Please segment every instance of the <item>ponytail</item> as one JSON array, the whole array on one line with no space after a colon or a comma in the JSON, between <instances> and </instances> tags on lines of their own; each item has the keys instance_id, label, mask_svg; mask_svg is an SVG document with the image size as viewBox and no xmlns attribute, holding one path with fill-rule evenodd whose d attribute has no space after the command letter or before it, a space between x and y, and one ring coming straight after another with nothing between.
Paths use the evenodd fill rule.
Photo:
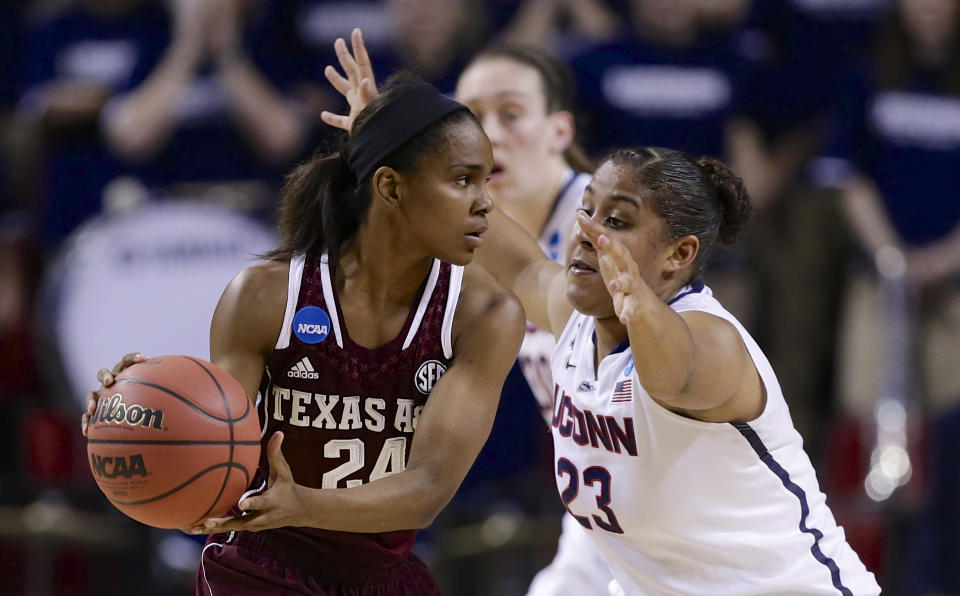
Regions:
<instances>
[{"instance_id":1,"label":"ponytail","mask_svg":"<svg viewBox=\"0 0 960 596\"><path fill-rule=\"evenodd\" d=\"M708 157L695 158L684 152L660 147L637 147L616 150L603 159L601 163L609 161L618 165L628 165L634 168L640 181L649 191L649 203L654 212L665 221L670 238L677 239L687 235L695 235L699 240L700 248L691 268L691 280L699 277L705 268L716 242L732 246L749 216L751 209L749 197L741 180L721 161Z\"/></svg>"},{"instance_id":2,"label":"ponytail","mask_svg":"<svg viewBox=\"0 0 960 596\"><path fill-rule=\"evenodd\" d=\"M722 221L718 230L718 239L722 243L729 246L734 244L740 231L750 216L752 209L749 197L741 178L735 175L723 162L710 157L704 156L697 161L697 165L701 168L716 192L722 211Z\"/></svg>"},{"instance_id":3,"label":"ponytail","mask_svg":"<svg viewBox=\"0 0 960 596\"><path fill-rule=\"evenodd\" d=\"M280 240L278 247L262 256L269 259L285 260L298 253L319 254L325 249L330 251L331 262L337 262L340 245L356 233L369 208L371 200L370 193L359 187L357 181L348 164L345 148L341 148L337 153L316 156L308 162L299 166L287 176L281 195L279 224Z\"/></svg>"}]
</instances>

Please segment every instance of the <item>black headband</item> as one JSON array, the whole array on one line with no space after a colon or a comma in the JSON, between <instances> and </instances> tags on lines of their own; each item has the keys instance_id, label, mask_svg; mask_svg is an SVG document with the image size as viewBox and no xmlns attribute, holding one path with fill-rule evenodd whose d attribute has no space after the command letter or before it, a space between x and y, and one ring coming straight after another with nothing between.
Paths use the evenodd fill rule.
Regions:
<instances>
[{"instance_id":1,"label":"black headband","mask_svg":"<svg viewBox=\"0 0 960 596\"><path fill-rule=\"evenodd\" d=\"M379 162L426 128L450 113L467 107L439 93L432 85L421 83L411 88L385 105L367 120L352 139L348 160L349 167L354 173L358 181L363 181L372 173Z\"/></svg>"}]
</instances>

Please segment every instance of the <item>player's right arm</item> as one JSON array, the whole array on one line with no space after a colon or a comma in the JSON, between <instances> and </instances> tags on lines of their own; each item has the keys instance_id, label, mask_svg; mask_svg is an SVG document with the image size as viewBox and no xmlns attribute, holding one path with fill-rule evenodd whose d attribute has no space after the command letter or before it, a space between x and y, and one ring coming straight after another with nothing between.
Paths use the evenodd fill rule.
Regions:
<instances>
[{"instance_id":1,"label":"player's right arm","mask_svg":"<svg viewBox=\"0 0 960 596\"><path fill-rule=\"evenodd\" d=\"M279 333L285 308L288 262L269 261L249 267L236 276L225 289L217 306L211 326L210 360L231 374L241 383L251 401L255 402L267 355L273 348ZM112 385L117 374L132 365L145 359L144 354L138 352L125 355L112 369L101 369L96 376L101 386L88 394L86 410L81 419L81 433L86 436L90 419L96 411L98 397L103 388Z\"/></svg>"},{"instance_id":2,"label":"player's right arm","mask_svg":"<svg viewBox=\"0 0 960 596\"><path fill-rule=\"evenodd\" d=\"M224 290L213 316L210 333L210 360L228 372L240 382L251 401L255 403L267 357L274 348L279 335L285 310L289 261L267 261L250 267L238 274Z\"/></svg>"},{"instance_id":3,"label":"player's right arm","mask_svg":"<svg viewBox=\"0 0 960 596\"><path fill-rule=\"evenodd\" d=\"M518 297L526 313L527 319L535 325L558 336L562 331L573 310L565 298L565 267L549 259L543 252L533 237L508 215L500 209L495 209L488 214L489 228L484 235L484 242L481 248L475 252L475 262L488 271L502 284Z\"/></svg>"}]
</instances>

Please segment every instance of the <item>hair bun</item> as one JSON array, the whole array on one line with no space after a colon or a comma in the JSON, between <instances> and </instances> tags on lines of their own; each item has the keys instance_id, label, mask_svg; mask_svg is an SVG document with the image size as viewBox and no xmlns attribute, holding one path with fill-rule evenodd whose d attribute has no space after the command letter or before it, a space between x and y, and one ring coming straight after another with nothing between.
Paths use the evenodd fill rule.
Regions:
<instances>
[{"instance_id":1,"label":"hair bun","mask_svg":"<svg viewBox=\"0 0 960 596\"><path fill-rule=\"evenodd\" d=\"M723 220L718 233L720 241L728 245L733 245L740 231L750 216L752 209L750 199L741 178L733 173L722 161L705 156L697 160L697 165L705 172L716 192L721 204L723 215Z\"/></svg>"}]
</instances>

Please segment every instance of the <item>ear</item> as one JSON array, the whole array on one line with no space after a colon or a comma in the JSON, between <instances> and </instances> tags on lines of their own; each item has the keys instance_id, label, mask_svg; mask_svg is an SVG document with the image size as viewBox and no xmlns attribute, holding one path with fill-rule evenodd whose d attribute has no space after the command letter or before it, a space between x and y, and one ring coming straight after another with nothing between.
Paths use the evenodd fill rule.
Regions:
<instances>
[{"instance_id":1,"label":"ear","mask_svg":"<svg viewBox=\"0 0 960 596\"><path fill-rule=\"evenodd\" d=\"M699 239L694 235L686 235L673 242L673 250L667 257L664 269L665 272L675 273L691 267L699 252Z\"/></svg>"},{"instance_id":2,"label":"ear","mask_svg":"<svg viewBox=\"0 0 960 596\"><path fill-rule=\"evenodd\" d=\"M558 110L548 116L550 124L552 135L550 142L550 149L553 154L562 154L570 145L573 141L575 136L575 121L573 115L569 111L563 110Z\"/></svg>"},{"instance_id":3,"label":"ear","mask_svg":"<svg viewBox=\"0 0 960 596\"><path fill-rule=\"evenodd\" d=\"M374 199L378 199L383 201L390 207L398 207L402 198L403 192L403 178L401 174L389 166L381 166L373 173L371 184L371 189Z\"/></svg>"}]
</instances>

